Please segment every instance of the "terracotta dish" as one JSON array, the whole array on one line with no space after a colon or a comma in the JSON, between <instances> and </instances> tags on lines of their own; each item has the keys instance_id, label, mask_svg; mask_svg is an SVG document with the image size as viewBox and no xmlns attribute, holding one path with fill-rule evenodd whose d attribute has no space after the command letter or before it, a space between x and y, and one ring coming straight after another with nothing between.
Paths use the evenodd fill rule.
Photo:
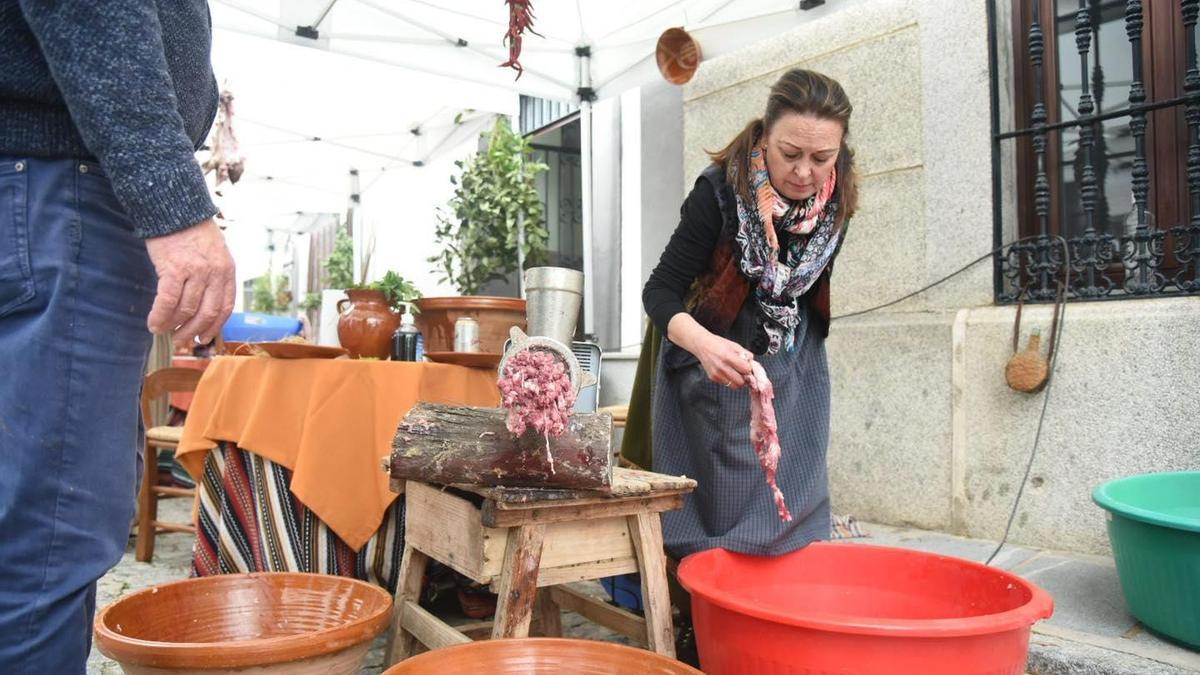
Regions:
<instances>
[{"instance_id":1,"label":"terracotta dish","mask_svg":"<svg viewBox=\"0 0 1200 675\"><path fill-rule=\"evenodd\" d=\"M293 359L320 358L327 359L348 355L348 351L344 348L295 342L262 342L249 344L243 351L254 348L259 348L274 358Z\"/></svg>"},{"instance_id":2,"label":"terracotta dish","mask_svg":"<svg viewBox=\"0 0 1200 675\"><path fill-rule=\"evenodd\" d=\"M681 85L691 81L702 59L701 49L698 42L682 28L669 28L661 34L656 46L656 62L663 77L672 84Z\"/></svg>"},{"instance_id":3,"label":"terracotta dish","mask_svg":"<svg viewBox=\"0 0 1200 675\"><path fill-rule=\"evenodd\" d=\"M97 646L102 653L119 662L126 675L149 675L190 673L210 675L239 672L251 667L256 675L288 674L356 674L373 638L386 628L391 618L392 599L384 589L361 581L337 576L295 573L255 573L200 577L156 586L124 596L100 611L94 625Z\"/></svg>"},{"instance_id":4,"label":"terracotta dish","mask_svg":"<svg viewBox=\"0 0 1200 675\"><path fill-rule=\"evenodd\" d=\"M490 296L424 297L414 303L419 311L414 317L416 325L423 335L426 352L449 352L455 349L454 332L457 318L470 317L476 319L479 325L480 352L497 353L502 351L512 326L519 326L523 331L527 329L526 301L522 299Z\"/></svg>"},{"instance_id":5,"label":"terracotta dish","mask_svg":"<svg viewBox=\"0 0 1200 675\"><path fill-rule=\"evenodd\" d=\"M502 355L498 353L476 352L426 352L425 354L430 360L440 363L452 364L478 368L496 368L501 360Z\"/></svg>"},{"instance_id":6,"label":"terracotta dish","mask_svg":"<svg viewBox=\"0 0 1200 675\"><path fill-rule=\"evenodd\" d=\"M491 640L438 649L407 659L384 671L383 675L439 675L476 673L494 675L699 675L700 671L683 663L649 651L612 643L587 640L552 638L520 638Z\"/></svg>"}]
</instances>

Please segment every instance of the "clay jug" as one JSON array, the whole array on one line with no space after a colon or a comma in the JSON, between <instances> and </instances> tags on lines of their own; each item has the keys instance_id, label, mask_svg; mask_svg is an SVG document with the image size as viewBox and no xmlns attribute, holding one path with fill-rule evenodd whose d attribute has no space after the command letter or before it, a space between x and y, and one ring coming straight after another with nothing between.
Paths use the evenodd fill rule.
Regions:
<instances>
[{"instance_id":1,"label":"clay jug","mask_svg":"<svg viewBox=\"0 0 1200 675\"><path fill-rule=\"evenodd\" d=\"M1005 373L1007 384L1014 390L1030 393L1036 393L1044 387L1048 379L1049 369L1049 362L1040 352L1040 335L1036 330L1030 335L1027 348L1023 351L1015 353L1007 363Z\"/></svg>"},{"instance_id":2,"label":"clay jug","mask_svg":"<svg viewBox=\"0 0 1200 675\"><path fill-rule=\"evenodd\" d=\"M352 358L369 357L386 359L390 352L390 343L392 335L400 327L401 313L391 309L383 290L353 289L345 291L349 297L338 301L337 308L339 314L338 325L338 336L340 344L349 351Z\"/></svg>"}]
</instances>

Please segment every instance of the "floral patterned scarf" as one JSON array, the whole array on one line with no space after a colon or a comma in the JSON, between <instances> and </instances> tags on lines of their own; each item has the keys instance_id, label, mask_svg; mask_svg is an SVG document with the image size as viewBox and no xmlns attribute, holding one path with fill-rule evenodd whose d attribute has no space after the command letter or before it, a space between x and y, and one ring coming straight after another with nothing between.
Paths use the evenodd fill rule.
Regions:
<instances>
[{"instance_id":1,"label":"floral patterned scarf","mask_svg":"<svg viewBox=\"0 0 1200 675\"><path fill-rule=\"evenodd\" d=\"M794 349L795 330L801 319L797 300L813 286L834 256L842 233L837 220L838 202L834 197L837 175L836 168L815 195L797 202L788 201L771 186L763 149L756 146L750 155L750 171L747 177L755 202L749 204L739 195L736 200L739 225L736 240L741 248L741 272L754 283L760 318L769 340L768 353L777 353L781 346L790 351ZM790 233L782 262L777 230Z\"/></svg>"}]
</instances>

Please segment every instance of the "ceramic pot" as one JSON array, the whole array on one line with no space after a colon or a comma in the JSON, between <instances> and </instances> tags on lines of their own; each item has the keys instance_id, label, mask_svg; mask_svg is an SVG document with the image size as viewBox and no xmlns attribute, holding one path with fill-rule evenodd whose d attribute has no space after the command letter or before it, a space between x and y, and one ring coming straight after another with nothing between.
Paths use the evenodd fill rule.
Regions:
<instances>
[{"instance_id":1,"label":"ceramic pot","mask_svg":"<svg viewBox=\"0 0 1200 675\"><path fill-rule=\"evenodd\" d=\"M451 673L487 673L491 675L560 675L566 673L580 675L702 675L700 671L681 662L649 651L612 643L588 640L553 638L517 638L484 641L438 649L409 658L384 671L383 675L445 675Z\"/></svg>"},{"instance_id":2,"label":"ceramic pot","mask_svg":"<svg viewBox=\"0 0 1200 675\"><path fill-rule=\"evenodd\" d=\"M656 61L661 74L669 82L676 85L681 85L690 81L698 68L702 59L700 44L682 28L668 28L660 37L656 46Z\"/></svg>"},{"instance_id":3,"label":"ceramic pot","mask_svg":"<svg viewBox=\"0 0 1200 675\"><path fill-rule=\"evenodd\" d=\"M118 662L126 675L218 675L253 672L257 675L353 675L358 672L373 639L389 625L392 601L385 589L358 580L328 575L293 573L253 573L201 577L155 586L123 597L99 611L95 623L96 646L102 653Z\"/></svg>"},{"instance_id":4,"label":"ceramic pot","mask_svg":"<svg viewBox=\"0 0 1200 675\"><path fill-rule=\"evenodd\" d=\"M349 351L352 358L369 357L386 359L390 352L390 342L393 334L400 326L402 312L392 310L383 291L362 289L346 290L348 296L337 303L339 317L337 326L338 338L341 345Z\"/></svg>"},{"instance_id":5,"label":"ceramic pot","mask_svg":"<svg viewBox=\"0 0 1200 675\"><path fill-rule=\"evenodd\" d=\"M422 333L426 352L454 352L454 330L456 319L465 316L475 318L480 328L480 352L500 355L511 328L518 325L524 332L527 328L526 311L526 301L522 299L490 296L425 297L414 302L419 312L414 317L416 325Z\"/></svg>"}]
</instances>

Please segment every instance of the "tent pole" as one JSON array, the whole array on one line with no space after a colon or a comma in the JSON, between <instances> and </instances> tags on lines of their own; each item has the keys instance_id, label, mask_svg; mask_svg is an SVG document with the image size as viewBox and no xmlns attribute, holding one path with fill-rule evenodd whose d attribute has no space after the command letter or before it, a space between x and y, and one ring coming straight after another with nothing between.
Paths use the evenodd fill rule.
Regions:
<instances>
[{"instance_id":1,"label":"tent pole","mask_svg":"<svg viewBox=\"0 0 1200 675\"><path fill-rule=\"evenodd\" d=\"M517 214L517 285L518 297L526 299L526 291L524 282L525 256L525 239L524 208L519 208ZM519 151L518 164L518 174L523 184L524 172L524 147ZM520 135L519 118L513 117L509 123L516 127L513 131ZM523 145L526 140L522 137Z\"/></svg>"},{"instance_id":2,"label":"tent pole","mask_svg":"<svg viewBox=\"0 0 1200 675\"><path fill-rule=\"evenodd\" d=\"M347 227L350 231L352 244L352 254L351 283L366 283L365 274L360 278L360 267L364 258L365 234L362 230L359 214L360 200L359 174L355 167L349 170L350 194L347 209Z\"/></svg>"},{"instance_id":3,"label":"tent pole","mask_svg":"<svg viewBox=\"0 0 1200 675\"><path fill-rule=\"evenodd\" d=\"M592 103L595 99L591 69L591 48L585 36L581 36L580 41L575 50L576 68L577 96L580 102L581 154L582 244L584 282L583 287L583 333L590 335L595 334L594 292L595 286L593 256L593 166Z\"/></svg>"},{"instance_id":4,"label":"tent pole","mask_svg":"<svg viewBox=\"0 0 1200 675\"><path fill-rule=\"evenodd\" d=\"M594 298L595 280L593 274L593 178L592 163L593 151L592 120L592 102L585 100L580 104L581 144L582 220L582 242L584 287L584 305L583 330L585 334L594 334Z\"/></svg>"},{"instance_id":5,"label":"tent pole","mask_svg":"<svg viewBox=\"0 0 1200 675\"><path fill-rule=\"evenodd\" d=\"M525 257L524 253L525 243L524 212L518 210L517 219L517 245L518 249L517 254L518 261L517 280L518 297L522 298L526 298L526 290L523 277L525 266Z\"/></svg>"}]
</instances>

